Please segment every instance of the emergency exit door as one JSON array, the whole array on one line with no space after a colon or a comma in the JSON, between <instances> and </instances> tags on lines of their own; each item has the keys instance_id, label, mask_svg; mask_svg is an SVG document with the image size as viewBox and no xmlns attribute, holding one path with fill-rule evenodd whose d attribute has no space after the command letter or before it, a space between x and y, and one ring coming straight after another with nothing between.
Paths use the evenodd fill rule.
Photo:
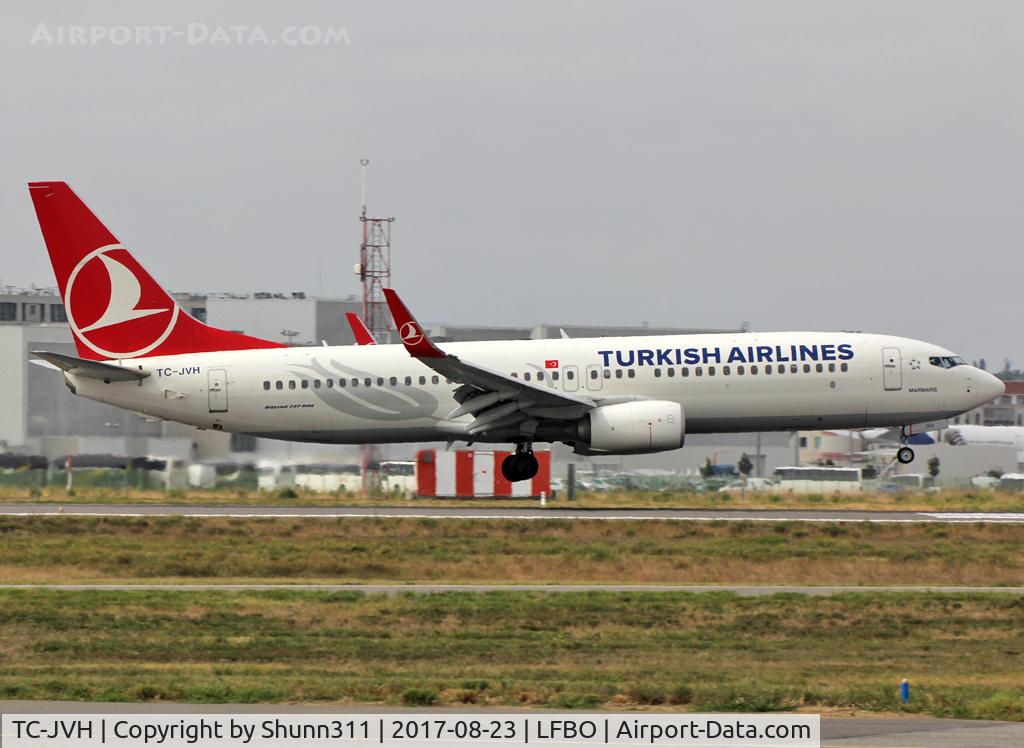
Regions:
<instances>
[{"instance_id":1,"label":"emergency exit door","mask_svg":"<svg viewBox=\"0 0 1024 748\"><path fill-rule=\"evenodd\" d=\"M228 412L228 399L226 373L226 369L208 369L208 387L209 409L210 413L223 412Z\"/></svg>"},{"instance_id":2,"label":"emergency exit door","mask_svg":"<svg viewBox=\"0 0 1024 748\"><path fill-rule=\"evenodd\" d=\"M901 352L899 348L882 348L883 370L883 379L884 389L890 391L902 389L902 375Z\"/></svg>"}]
</instances>

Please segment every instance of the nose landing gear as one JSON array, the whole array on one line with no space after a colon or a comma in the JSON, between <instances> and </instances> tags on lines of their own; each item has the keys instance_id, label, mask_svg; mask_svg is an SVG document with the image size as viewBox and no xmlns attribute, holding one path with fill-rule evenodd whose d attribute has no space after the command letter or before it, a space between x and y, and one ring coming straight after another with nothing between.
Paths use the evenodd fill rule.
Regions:
<instances>
[{"instance_id":1,"label":"nose landing gear","mask_svg":"<svg viewBox=\"0 0 1024 748\"><path fill-rule=\"evenodd\" d=\"M915 456L913 449L905 445L899 447L896 453L896 460L902 464L909 464L914 460Z\"/></svg>"},{"instance_id":2,"label":"nose landing gear","mask_svg":"<svg viewBox=\"0 0 1024 748\"><path fill-rule=\"evenodd\" d=\"M516 451L505 458L502 463L501 468L503 477L510 482L515 482L532 479L538 473L539 463L533 452L531 443L521 442L516 445Z\"/></svg>"}]
</instances>

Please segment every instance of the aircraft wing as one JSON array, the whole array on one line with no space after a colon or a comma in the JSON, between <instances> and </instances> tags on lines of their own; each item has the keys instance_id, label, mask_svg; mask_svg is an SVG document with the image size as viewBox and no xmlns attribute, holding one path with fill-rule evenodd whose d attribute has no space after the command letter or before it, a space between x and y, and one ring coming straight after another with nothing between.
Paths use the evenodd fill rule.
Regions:
<instances>
[{"instance_id":1,"label":"aircraft wing","mask_svg":"<svg viewBox=\"0 0 1024 748\"><path fill-rule=\"evenodd\" d=\"M355 340L358 345L376 345L377 341L373 335L366 326L357 314L352 312L346 312L346 317L354 335Z\"/></svg>"},{"instance_id":2,"label":"aircraft wing","mask_svg":"<svg viewBox=\"0 0 1024 748\"><path fill-rule=\"evenodd\" d=\"M71 355L45 351L33 351L32 354L61 370L70 373L107 382L140 380L149 376L151 372L98 361L79 358Z\"/></svg>"},{"instance_id":3,"label":"aircraft wing","mask_svg":"<svg viewBox=\"0 0 1024 748\"><path fill-rule=\"evenodd\" d=\"M474 415L474 420L466 427L470 436L518 425L528 433L531 419L576 419L596 405L589 397L557 390L542 383L527 382L503 373L464 360L452 354L446 353L433 343L393 289L384 289L384 293L401 339L409 354L443 376L461 385L453 395L460 405L447 416L452 420L467 414Z\"/></svg>"}]
</instances>

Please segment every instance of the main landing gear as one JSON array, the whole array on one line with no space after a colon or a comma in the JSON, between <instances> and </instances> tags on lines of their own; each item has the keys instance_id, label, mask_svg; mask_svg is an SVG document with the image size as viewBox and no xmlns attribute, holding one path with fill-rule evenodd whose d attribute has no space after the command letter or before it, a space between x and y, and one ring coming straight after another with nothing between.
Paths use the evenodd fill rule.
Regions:
<instances>
[{"instance_id":1,"label":"main landing gear","mask_svg":"<svg viewBox=\"0 0 1024 748\"><path fill-rule=\"evenodd\" d=\"M502 474L507 481L514 482L532 479L539 471L539 462L533 453L532 444L521 442L516 445L516 451L505 458L502 463L501 468Z\"/></svg>"}]
</instances>

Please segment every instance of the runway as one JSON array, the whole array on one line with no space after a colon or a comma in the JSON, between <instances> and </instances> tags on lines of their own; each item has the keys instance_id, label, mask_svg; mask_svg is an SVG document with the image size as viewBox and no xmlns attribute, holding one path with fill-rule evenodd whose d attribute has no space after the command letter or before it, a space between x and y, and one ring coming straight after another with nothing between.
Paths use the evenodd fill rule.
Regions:
<instances>
[{"instance_id":1,"label":"runway","mask_svg":"<svg viewBox=\"0 0 1024 748\"><path fill-rule=\"evenodd\" d=\"M604 509L464 507L420 507L413 505L373 507L343 506L339 507L140 504L86 504L21 503L0 505L0 516L50 515L112 517L167 517L171 516L253 518L373 518L517 520L558 519L620 520L751 521L922 523L974 522L987 523L1024 523L1024 512L937 512L850 510L748 510L696 509Z\"/></svg>"},{"instance_id":2,"label":"runway","mask_svg":"<svg viewBox=\"0 0 1024 748\"><path fill-rule=\"evenodd\" d=\"M1003 748L1007 746L1024 744L1024 723L1014 723L917 717L838 717L822 716L821 723L823 748L974 748ZM482 710L465 708L412 708L397 706L366 706L305 704L215 704L64 702L40 701L0 701L0 712L10 715L25 714L102 714L125 713L153 714L214 713L298 713L371 714L409 712L416 714L442 713L453 714L475 714ZM550 714L551 710L505 709L486 705L485 711L518 713L537 712ZM586 711L574 711L573 715L584 715Z\"/></svg>"},{"instance_id":3,"label":"runway","mask_svg":"<svg viewBox=\"0 0 1024 748\"><path fill-rule=\"evenodd\" d=\"M689 585L585 584L576 585L554 584L550 585L532 584L266 584L255 583L195 584L146 584L97 583L93 584L0 584L0 590L106 591L278 591L355 592L392 595L407 593L431 594L455 592L484 593L501 591L559 593L582 592L621 592L654 593L684 592L695 593L725 592L744 597L767 596L786 593L814 596L830 596L854 593L878 593L891 592L968 594L989 593L1024 595L1024 587L918 586L871 586Z\"/></svg>"}]
</instances>

